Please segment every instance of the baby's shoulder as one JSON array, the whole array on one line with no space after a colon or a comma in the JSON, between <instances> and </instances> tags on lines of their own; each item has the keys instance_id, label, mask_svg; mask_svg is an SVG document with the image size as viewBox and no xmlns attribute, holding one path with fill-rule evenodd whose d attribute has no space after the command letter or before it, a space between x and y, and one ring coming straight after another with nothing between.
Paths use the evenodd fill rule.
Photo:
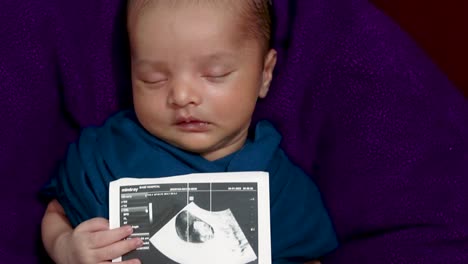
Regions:
<instances>
[{"instance_id":1,"label":"baby's shoulder","mask_svg":"<svg viewBox=\"0 0 468 264\"><path fill-rule=\"evenodd\" d=\"M86 127L81 130L79 138L82 139L104 139L109 138L113 136L120 135L125 135L133 130L139 129L139 125L134 112L129 110L120 111L111 116L101 125L97 126L98 125L90 126Z\"/></svg>"},{"instance_id":2,"label":"baby's shoulder","mask_svg":"<svg viewBox=\"0 0 468 264\"><path fill-rule=\"evenodd\" d=\"M87 151L101 151L107 149L111 146L117 147L118 146L125 146L134 143L142 133L142 129L137 121L133 111L125 110L127 111L121 111L111 116L100 126L89 126L82 129L78 139L75 143L80 150Z\"/></svg>"}]
</instances>

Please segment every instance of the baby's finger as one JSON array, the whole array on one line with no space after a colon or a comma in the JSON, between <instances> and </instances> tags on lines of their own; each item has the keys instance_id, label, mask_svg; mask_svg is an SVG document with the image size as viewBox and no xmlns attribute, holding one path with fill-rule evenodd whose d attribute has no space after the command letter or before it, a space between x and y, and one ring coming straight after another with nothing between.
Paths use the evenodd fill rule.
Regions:
<instances>
[{"instance_id":1,"label":"baby's finger","mask_svg":"<svg viewBox=\"0 0 468 264\"><path fill-rule=\"evenodd\" d=\"M95 255L97 259L104 259L111 260L121 256L131 251L136 249L141 246L142 246L143 242L140 238L131 238L133 239L129 239L123 240L105 247L101 248L95 250Z\"/></svg>"},{"instance_id":2,"label":"baby's finger","mask_svg":"<svg viewBox=\"0 0 468 264\"><path fill-rule=\"evenodd\" d=\"M108 230L109 228L109 222L106 218L96 217L83 222L79 225L76 227L75 231L78 232L95 232L99 231Z\"/></svg>"},{"instance_id":3,"label":"baby's finger","mask_svg":"<svg viewBox=\"0 0 468 264\"><path fill-rule=\"evenodd\" d=\"M132 260L127 260L119 262L117 263L124 264L141 264L141 261L138 259L130 259ZM98 263L101 264L110 264L113 262L109 261L104 262Z\"/></svg>"},{"instance_id":4,"label":"baby's finger","mask_svg":"<svg viewBox=\"0 0 468 264\"><path fill-rule=\"evenodd\" d=\"M141 264L141 261L138 259L131 259L133 260L128 260L120 262L122 264Z\"/></svg>"},{"instance_id":5,"label":"baby's finger","mask_svg":"<svg viewBox=\"0 0 468 264\"><path fill-rule=\"evenodd\" d=\"M121 227L109 230L102 231L96 232L91 234L89 243L90 243L89 247L92 248L96 249L108 246L126 238L133 233L133 228L130 226L123 226Z\"/></svg>"}]
</instances>

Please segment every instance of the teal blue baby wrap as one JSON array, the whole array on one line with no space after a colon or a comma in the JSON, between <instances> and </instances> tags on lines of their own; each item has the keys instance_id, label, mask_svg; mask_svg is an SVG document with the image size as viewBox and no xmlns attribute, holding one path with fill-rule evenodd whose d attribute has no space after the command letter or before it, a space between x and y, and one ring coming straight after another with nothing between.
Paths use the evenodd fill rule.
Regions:
<instances>
[{"instance_id":1,"label":"teal blue baby wrap","mask_svg":"<svg viewBox=\"0 0 468 264\"><path fill-rule=\"evenodd\" d=\"M58 173L45 188L44 192L60 201L73 227L93 217L108 217L108 190L109 182L123 177L152 178L195 173L253 171L267 171L270 175L270 202L272 257L275 263L289 263L315 259L333 250L337 245L336 236L327 212L324 207L319 191L310 178L298 167L292 164L280 148L281 136L268 121L259 122L247 142L242 149L226 157L216 161L209 161L198 155L184 151L162 141L150 134L139 124L133 111L123 111L110 118L103 126L84 129L78 142L70 145L67 156Z\"/></svg>"}]
</instances>

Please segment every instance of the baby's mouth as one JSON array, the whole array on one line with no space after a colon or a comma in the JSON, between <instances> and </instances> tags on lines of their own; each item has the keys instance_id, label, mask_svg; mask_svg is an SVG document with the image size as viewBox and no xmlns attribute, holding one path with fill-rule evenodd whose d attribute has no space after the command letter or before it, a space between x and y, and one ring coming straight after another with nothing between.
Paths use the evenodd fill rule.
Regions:
<instances>
[{"instance_id":1,"label":"baby's mouth","mask_svg":"<svg viewBox=\"0 0 468 264\"><path fill-rule=\"evenodd\" d=\"M181 118L176 121L175 125L180 129L187 132L205 132L209 129L210 123L202 120L199 120L195 118Z\"/></svg>"}]
</instances>

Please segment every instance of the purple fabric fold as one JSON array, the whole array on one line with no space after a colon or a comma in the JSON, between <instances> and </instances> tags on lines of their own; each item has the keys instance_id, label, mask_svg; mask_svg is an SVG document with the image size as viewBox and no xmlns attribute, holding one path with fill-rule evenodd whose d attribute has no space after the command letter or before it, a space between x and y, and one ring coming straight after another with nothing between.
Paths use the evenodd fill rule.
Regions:
<instances>
[{"instance_id":1,"label":"purple fabric fold","mask_svg":"<svg viewBox=\"0 0 468 264\"><path fill-rule=\"evenodd\" d=\"M428 58L393 21L364 0L274 0L275 22L274 46L279 50L279 63L269 97L260 102L255 120L265 118L273 122L284 135L283 147L293 161L312 174L323 195L341 242L341 247L322 261L326 263L468 263L468 153L466 143L468 139L468 102ZM105 118L130 102L127 45L125 35L124 0L45 1L25 0L21 1L4 1L0 8L0 103L2 110L0 117L0 168L4 189L0 195L5 200L1 229L4 238L0 244L0 263L39 263L46 260L40 256L39 227L44 207L37 197L38 190L53 173L57 162L63 155L69 142L75 139L80 128L101 123Z\"/></svg>"}]
</instances>

